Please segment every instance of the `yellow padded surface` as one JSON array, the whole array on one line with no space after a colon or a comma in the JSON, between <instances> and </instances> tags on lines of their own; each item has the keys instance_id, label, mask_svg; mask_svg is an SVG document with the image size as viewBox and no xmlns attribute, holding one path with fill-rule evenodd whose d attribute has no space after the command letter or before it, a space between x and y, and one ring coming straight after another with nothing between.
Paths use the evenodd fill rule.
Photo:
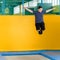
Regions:
<instances>
[{"instance_id":1,"label":"yellow padded surface","mask_svg":"<svg viewBox=\"0 0 60 60\"><path fill-rule=\"evenodd\" d=\"M60 16L56 15L44 15L45 25L46 25L46 29L43 34L44 35L39 35L37 31L36 32L35 23L34 24L35 20L34 16L0 16L0 51L20 51L35 50L48 50L46 49L51 50L60 50Z\"/></svg>"}]
</instances>

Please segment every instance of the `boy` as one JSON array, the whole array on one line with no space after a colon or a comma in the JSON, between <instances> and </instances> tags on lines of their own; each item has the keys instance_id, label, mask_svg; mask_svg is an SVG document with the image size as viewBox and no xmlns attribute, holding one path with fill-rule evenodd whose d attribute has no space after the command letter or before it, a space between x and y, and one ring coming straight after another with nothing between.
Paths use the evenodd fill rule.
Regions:
<instances>
[{"instance_id":1,"label":"boy","mask_svg":"<svg viewBox=\"0 0 60 60\"><path fill-rule=\"evenodd\" d=\"M41 5L40 7L39 5L38 10L39 11L34 11L29 9L25 7L23 8L25 9L31 13L33 13L35 16L35 23L36 29L40 35L41 34L42 34L45 29L45 24L44 23L43 16L44 14L49 12L55 9L56 8L54 8L44 11Z\"/></svg>"}]
</instances>

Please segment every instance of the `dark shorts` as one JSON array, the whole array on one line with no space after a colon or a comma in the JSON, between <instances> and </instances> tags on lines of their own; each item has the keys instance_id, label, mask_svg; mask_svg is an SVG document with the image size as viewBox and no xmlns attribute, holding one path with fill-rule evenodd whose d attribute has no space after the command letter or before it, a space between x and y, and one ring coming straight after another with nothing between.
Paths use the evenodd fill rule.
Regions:
<instances>
[{"instance_id":1,"label":"dark shorts","mask_svg":"<svg viewBox=\"0 0 60 60\"><path fill-rule=\"evenodd\" d=\"M45 30L45 26L44 22L40 22L42 23L37 23L35 24L36 28L36 30L41 30L39 29L44 30Z\"/></svg>"}]
</instances>

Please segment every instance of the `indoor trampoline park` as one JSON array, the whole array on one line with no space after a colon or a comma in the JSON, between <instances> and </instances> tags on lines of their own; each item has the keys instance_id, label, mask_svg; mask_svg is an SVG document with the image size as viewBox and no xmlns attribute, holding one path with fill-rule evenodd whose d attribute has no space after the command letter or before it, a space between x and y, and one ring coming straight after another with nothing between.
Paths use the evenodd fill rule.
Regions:
<instances>
[{"instance_id":1,"label":"indoor trampoline park","mask_svg":"<svg viewBox=\"0 0 60 60\"><path fill-rule=\"evenodd\" d=\"M60 0L0 0L0 60L60 60ZM37 7L38 7L41 6L44 8L42 9L46 11L53 8L55 8L55 9L50 11L50 12L44 14L43 17L45 24L45 28L46 26L45 30L42 35L40 34L38 34L38 33L35 26L35 19L36 19L33 13L28 12L30 11L37 11ZM29 11L28 11L25 9L24 8L24 7L28 8Z\"/></svg>"}]
</instances>

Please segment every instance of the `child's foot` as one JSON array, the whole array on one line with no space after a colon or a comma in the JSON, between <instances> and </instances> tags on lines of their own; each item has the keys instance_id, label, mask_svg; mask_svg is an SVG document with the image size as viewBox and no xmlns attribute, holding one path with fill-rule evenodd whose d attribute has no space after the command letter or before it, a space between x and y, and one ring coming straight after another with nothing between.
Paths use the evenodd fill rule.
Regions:
<instances>
[{"instance_id":1,"label":"child's foot","mask_svg":"<svg viewBox=\"0 0 60 60\"><path fill-rule=\"evenodd\" d=\"M39 34L42 34L44 32L40 31L39 30Z\"/></svg>"}]
</instances>

